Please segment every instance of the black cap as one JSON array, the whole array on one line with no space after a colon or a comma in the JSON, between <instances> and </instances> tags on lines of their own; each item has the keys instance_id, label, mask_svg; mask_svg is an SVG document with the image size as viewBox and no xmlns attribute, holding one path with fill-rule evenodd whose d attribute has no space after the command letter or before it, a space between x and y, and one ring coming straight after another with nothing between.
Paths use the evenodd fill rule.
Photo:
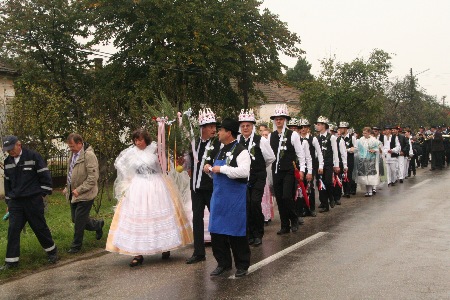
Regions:
<instances>
[{"instance_id":1,"label":"black cap","mask_svg":"<svg viewBox=\"0 0 450 300\"><path fill-rule=\"evenodd\" d=\"M3 145L2 147L3 151L9 151L13 149L18 140L19 139L15 136L11 135L7 136L6 135L3 139Z\"/></svg>"},{"instance_id":2,"label":"black cap","mask_svg":"<svg viewBox=\"0 0 450 300\"><path fill-rule=\"evenodd\" d=\"M390 125L386 125L385 124L384 129L391 129L394 128Z\"/></svg>"},{"instance_id":3,"label":"black cap","mask_svg":"<svg viewBox=\"0 0 450 300\"><path fill-rule=\"evenodd\" d=\"M237 134L238 133L239 133L240 124L237 120L229 118L224 118L221 124L221 128L231 131Z\"/></svg>"}]
</instances>

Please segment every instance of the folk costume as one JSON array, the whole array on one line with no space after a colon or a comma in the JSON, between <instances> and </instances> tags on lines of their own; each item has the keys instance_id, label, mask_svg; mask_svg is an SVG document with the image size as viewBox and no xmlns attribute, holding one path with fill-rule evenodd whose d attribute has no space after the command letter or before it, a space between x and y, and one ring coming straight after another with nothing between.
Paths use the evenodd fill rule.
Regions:
<instances>
[{"instance_id":1,"label":"folk costume","mask_svg":"<svg viewBox=\"0 0 450 300\"><path fill-rule=\"evenodd\" d=\"M286 123L290 118L286 105L278 105L275 110L275 114L270 117L273 120L278 117L285 118L284 126L281 132L275 131L270 134L270 144L276 156L276 160L272 165L273 185L276 199L278 206L281 222L281 229L276 234L282 234L289 233L292 228L294 232L298 230L298 217L295 212L294 199L295 184L294 171L294 167L293 163L298 159L300 172L305 172L305 157L304 148L302 147L298 133L286 128Z\"/></svg>"},{"instance_id":2,"label":"folk costume","mask_svg":"<svg viewBox=\"0 0 450 300\"><path fill-rule=\"evenodd\" d=\"M247 138L241 134L238 138L239 143L247 149L251 159L251 166L247 186L247 220L249 244L254 244L257 246L261 244L264 233L264 216L262 210L262 198L264 194L264 189L266 185L267 173L266 168L275 160L275 156L267 139L255 133L255 127L253 124L253 131ZM246 111L242 110L239 116L239 123L248 122L256 124L256 120L252 109Z\"/></svg>"},{"instance_id":3,"label":"folk costume","mask_svg":"<svg viewBox=\"0 0 450 300\"><path fill-rule=\"evenodd\" d=\"M335 136L328 132L324 131L319 134L318 139L321 149L324 162L323 173L324 174L318 175L318 180L319 198L321 203L320 208L321 208L320 212L325 212L329 211L330 206L333 207L335 205L333 193L333 185L334 167L339 167L339 161L337 140L336 136ZM329 121L326 117L320 116L316 123L322 123L328 126Z\"/></svg>"},{"instance_id":4,"label":"folk costume","mask_svg":"<svg viewBox=\"0 0 450 300\"><path fill-rule=\"evenodd\" d=\"M398 158L400 150L400 144L398 139L396 136L387 134L384 136L383 149L383 154L384 154L387 167L387 178L388 186L395 185L397 180ZM384 129L393 129L388 124Z\"/></svg>"},{"instance_id":5,"label":"folk costume","mask_svg":"<svg viewBox=\"0 0 450 300\"><path fill-rule=\"evenodd\" d=\"M183 246L192 242L192 233L191 228L183 210L179 194L176 187L167 175L162 173L162 169L156 154L157 146L155 141L142 150L133 145L121 152L115 162L115 166L117 170L117 178L114 184L115 197L119 201L112 221L106 245L107 251L128 255L149 255L168 251Z\"/></svg>"},{"instance_id":6,"label":"folk costume","mask_svg":"<svg viewBox=\"0 0 450 300\"><path fill-rule=\"evenodd\" d=\"M355 156L353 148L356 146L357 141L355 135L348 132L345 136L341 136L341 138L344 142L347 156L347 165L348 169L345 175L347 177L343 181L343 188L344 196L350 197L350 194L356 195L357 184L353 177L355 161ZM339 128L349 128L349 122L340 122Z\"/></svg>"},{"instance_id":7,"label":"folk costume","mask_svg":"<svg viewBox=\"0 0 450 300\"><path fill-rule=\"evenodd\" d=\"M367 138L363 136L357 140L356 147L357 151L356 158L356 168L357 180L359 184L365 186L366 190L365 196L368 197L372 196L374 187L376 187L380 182L380 175L379 171L380 167L379 160L379 151L381 142L376 138L371 136Z\"/></svg>"},{"instance_id":8,"label":"folk costume","mask_svg":"<svg viewBox=\"0 0 450 300\"><path fill-rule=\"evenodd\" d=\"M348 168L347 163L347 151L344 139L339 135L335 134L338 152L339 164L339 169L340 169L339 173L333 173L333 189L334 203L337 205L341 205L340 201L343 191L343 176L348 176L347 172ZM334 123L331 127L331 124L329 129L337 133L338 127Z\"/></svg>"},{"instance_id":9,"label":"folk costume","mask_svg":"<svg viewBox=\"0 0 450 300\"><path fill-rule=\"evenodd\" d=\"M232 249L236 269L244 275L250 265L250 250L247 239L247 182L251 166L251 159L247 149L236 140L234 140L221 148L214 161L213 167L220 166L220 173L212 173L214 187L211 200L210 213L209 230L211 234L213 255L218 263L218 268L210 275L219 275L225 270L231 269L232 261L230 248ZM237 134L239 130L239 123L231 119L224 119L221 125L223 128Z\"/></svg>"},{"instance_id":10,"label":"folk costume","mask_svg":"<svg viewBox=\"0 0 450 300\"><path fill-rule=\"evenodd\" d=\"M306 174L312 174L313 177L311 181L308 182L305 175L304 184L307 188L309 204L309 208L304 202L304 216L308 215L312 216L316 216L315 207L315 195L314 178L317 178L318 170L323 168L324 163L322 154L321 147L317 138L309 133L299 136L303 144L305 140L308 144L311 157L312 161L312 170L308 169L305 170ZM308 120L303 117L300 122L300 127L310 127L310 124Z\"/></svg>"},{"instance_id":11,"label":"folk costume","mask_svg":"<svg viewBox=\"0 0 450 300\"><path fill-rule=\"evenodd\" d=\"M185 262L190 264L205 260L205 236L204 229L205 223L204 221L206 208L210 210L210 202L213 190L213 183L211 177L206 174L203 170L203 166L208 163L211 165L220 148L220 143L216 137L204 140L201 137L204 126L211 124L217 125L215 114L208 108L199 111L198 122L200 126L200 136L197 140L192 150L191 157L191 168L192 172L191 181L191 189L192 211L193 215L192 220L193 225L194 247L193 255Z\"/></svg>"}]
</instances>

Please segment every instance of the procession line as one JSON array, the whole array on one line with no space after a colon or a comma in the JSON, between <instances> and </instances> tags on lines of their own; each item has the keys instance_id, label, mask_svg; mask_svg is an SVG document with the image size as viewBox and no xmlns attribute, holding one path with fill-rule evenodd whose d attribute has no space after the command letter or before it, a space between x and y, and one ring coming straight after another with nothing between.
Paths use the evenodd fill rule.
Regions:
<instances>
[{"instance_id":1,"label":"procession line","mask_svg":"<svg viewBox=\"0 0 450 300\"><path fill-rule=\"evenodd\" d=\"M307 244L327 234L329 232L319 232L315 234L289 247L275 254L270 256L263 260L255 264L250 266L247 274L249 274L274 261ZM234 275L233 275L228 278L229 279L236 279Z\"/></svg>"},{"instance_id":2,"label":"procession line","mask_svg":"<svg viewBox=\"0 0 450 300\"><path fill-rule=\"evenodd\" d=\"M431 179L427 179L423 181L414 185L410 188L413 188L411 189L419 187L429 182L430 180L431 182Z\"/></svg>"}]
</instances>

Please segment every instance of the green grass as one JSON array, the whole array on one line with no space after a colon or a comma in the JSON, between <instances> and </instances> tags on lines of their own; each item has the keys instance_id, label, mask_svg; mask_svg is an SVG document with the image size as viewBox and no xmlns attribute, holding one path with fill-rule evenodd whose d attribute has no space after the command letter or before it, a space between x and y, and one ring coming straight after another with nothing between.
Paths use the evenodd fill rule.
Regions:
<instances>
[{"instance_id":1,"label":"green grass","mask_svg":"<svg viewBox=\"0 0 450 300\"><path fill-rule=\"evenodd\" d=\"M81 251L75 255L66 253L72 243L74 226L71 220L70 207L64 196L60 190L54 190L53 194L47 198L47 210L45 214L47 222L59 251L60 260L71 259L75 257L94 250L101 249L105 247L106 240L113 214L113 206L117 204L115 200L108 201L104 196L98 216L92 207L91 214L92 218L103 218L105 222L103 239L97 241L95 237L95 232L85 231L83 246ZM47 255L40 245L34 233L27 223L25 230L21 235L21 251L19 268L2 272L0 272L0 281L43 266L48 264L47 259ZM6 253L7 239L7 235L9 222L0 219L0 265L3 265ZM6 203L0 200L0 218L6 213Z\"/></svg>"}]
</instances>

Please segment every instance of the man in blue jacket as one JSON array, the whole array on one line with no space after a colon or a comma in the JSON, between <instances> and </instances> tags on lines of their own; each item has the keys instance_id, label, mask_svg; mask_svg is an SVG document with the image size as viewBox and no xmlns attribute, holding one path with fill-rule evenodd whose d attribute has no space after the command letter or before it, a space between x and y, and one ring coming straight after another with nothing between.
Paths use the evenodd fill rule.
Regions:
<instances>
[{"instance_id":1,"label":"man in blue jacket","mask_svg":"<svg viewBox=\"0 0 450 300\"><path fill-rule=\"evenodd\" d=\"M23 148L21 143L16 136L6 136L3 140L3 150L9 154L4 161L4 170L5 176L4 181L5 193L5 197L10 215L9 218L8 239L5 263L0 270L6 270L18 266L20 251L20 234L27 221L29 224L48 256L48 261L55 264L58 259L57 252L57 248L53 240L44 216L44 197L52 193L52 181L50 172L44 160L37 152Z\"/></svg>"}]
</instances>

